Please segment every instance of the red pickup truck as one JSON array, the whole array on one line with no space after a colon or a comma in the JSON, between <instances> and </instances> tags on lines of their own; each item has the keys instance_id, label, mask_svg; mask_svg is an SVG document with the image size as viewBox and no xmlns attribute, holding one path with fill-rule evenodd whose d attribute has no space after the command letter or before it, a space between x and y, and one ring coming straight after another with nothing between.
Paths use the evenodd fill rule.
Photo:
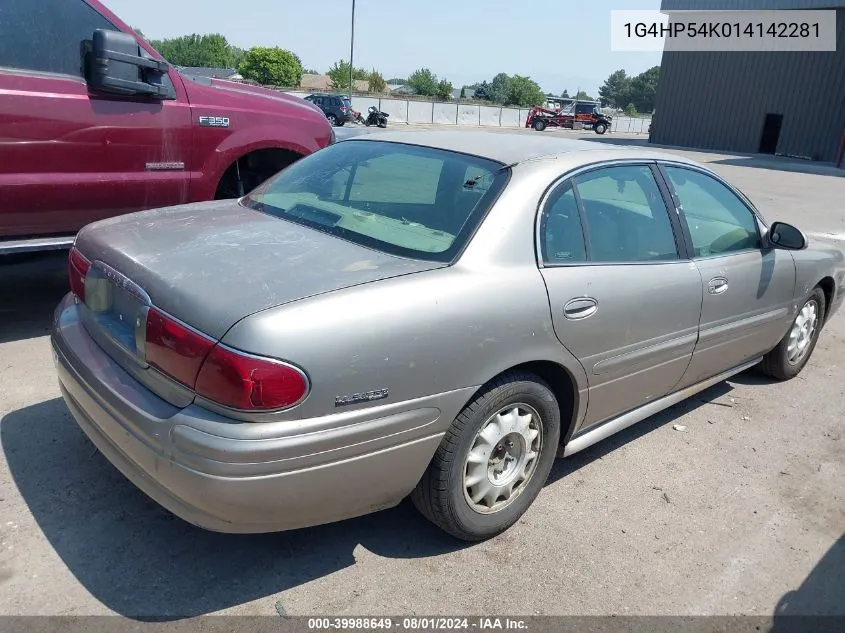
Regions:
<instances>
[{"instance_id":1,"label":"red pickup truck","mask_svg":"<svg viewBox=\"0 0 845 633\"><path fill-rule=\"evenodd\" d=\"M0 254L68 247L78 229L95 220L148 208L240 196L292 162L334 142L334 133L324 114L310 102L284 93L238 83L189 77L180 73L98 0L41 0L3 3L0 7Z\"/></svg>"}]
</instances>

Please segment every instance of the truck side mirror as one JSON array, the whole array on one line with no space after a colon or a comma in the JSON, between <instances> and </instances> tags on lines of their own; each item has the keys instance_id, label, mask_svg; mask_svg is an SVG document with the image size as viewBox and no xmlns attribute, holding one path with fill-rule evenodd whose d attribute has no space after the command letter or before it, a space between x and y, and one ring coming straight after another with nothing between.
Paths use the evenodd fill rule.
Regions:
<instances>
[{"instance_id":1,"label":"truck side mirror","mask_svg":"<svg viewBox=\"0 0 845 633\"><path fill-rule=\"evenodd\" d=\"M172 88L162 82L169 69L169 65L142 55L143 51L135 38L131 35L117 31L99 29L94 31L91 44L91 52L85 55L85 72L89 88L95 92L119 95L149 97L155 99L175 99L175 94Z\"/></svg>"}]
</instances>

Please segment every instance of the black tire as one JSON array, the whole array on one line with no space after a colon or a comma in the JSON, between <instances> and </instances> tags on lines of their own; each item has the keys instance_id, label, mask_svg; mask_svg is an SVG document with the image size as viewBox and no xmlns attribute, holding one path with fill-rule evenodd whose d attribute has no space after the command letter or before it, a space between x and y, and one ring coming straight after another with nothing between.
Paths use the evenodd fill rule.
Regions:
<instances>
[{"instance_id":1,"label":"black tire","mask_svg":"<svg viewBox=\"0 0 845 633\"><path fill-rule=\"evenodd\" d=\"M533 128L537 131L541 132L545 130L546 126L546 122L544 120L540 119L535 119L532 124Z\"/></svg>"},{"instance_id":2,"label":"black tire","mask_svg":"<svg viewBox=\"0 0 845 633\"><path fill-rule=\"evenodd\" d=\"M387 128L387 124L386 122L382 122L378 124L379 129L380 128Z\"/></svg>"},{"instance_id":3,"label":"black tire","mask_svg":"<svg viewBox=\"0 0 845 633\"><path fill-rule=\"evenodd\" d=\"M594 126L594 130L597 134L601 135L605 134L607 130L607 126L605 123L601 122L599 123L598 123Z\"/></svg>"},{"instance_id":4,"label":"black tire","mask_svg":"<svg viewBox=\"0 0 845 633\"><path fill-rule=\"evenodd\" d=\"M553 464L560 441L560 412L558 404L548 385L535 375L525 372L509 372L489 383L479 393L459 414L446 433L432 460L411 496L412 502L427 519L451 535L466 541L479 541L500 534L516 522L536 498L546 481ZM539 415L538 426L542 427L541 442L533 471L507 504L499 511L484 513L473 510L465 496L464 479L466 460L479 432L495 414L507 406L517 404L528 405Z\"/></svg>"},{"instance_id":5,"label":"black tire","mask_svg":"<svg viewBox=\"0 0 845 633\"><path fill-rule=\"evenodd\" d=\"M778 380L788 380L798 375L811 357L823 325L826 312L826 299L823 290L817 285L804 301L796 316L796 320L800 316L802 309L813 301L817 307L817 313L815 327L806 350L796 362L790 362L788 351L790 336L795 320L790 325L789 329L776 347L766 354L758 367L765 374Z\"/></svg>"},{"instance_id":6,"label":"black tire","mask_svg":"<svg viewBox=\"0 0 845 633\"><path fill-rule=\"evenodd\" d=\"M337 117L333 114L329 114L328 113L327 118L329 122L332 126L336 126L338 125L338 121Z\"/></svg>"}]
</instances>

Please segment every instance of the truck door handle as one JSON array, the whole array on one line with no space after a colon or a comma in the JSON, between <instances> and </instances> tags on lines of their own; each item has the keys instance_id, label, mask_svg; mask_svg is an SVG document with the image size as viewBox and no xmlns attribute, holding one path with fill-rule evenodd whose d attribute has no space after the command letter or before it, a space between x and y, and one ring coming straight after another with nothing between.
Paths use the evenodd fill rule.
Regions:
<instances>
[{"instance_id":1,"label":"truck door handle","mask_svg":"<svg viewBox=\"0 0 845 633\"><path fill-rule=\"evenodd\" d=\"M587 297L580 297L572 299L566 303L563 310L565 318L572 320L580 320L591 316L597 312L597 300Z\"/></svg>"},{"instance_id":2,"label":"truck door handle","mask_svg":"<svg viewBox=\"0 0 845 633\"><path fill-rule=\"evenodd\" d=\"M728 290L728 279L724 277L715 277L708 282L708 293L716 295L721 294Z\"/></svg>"}]
</instances>

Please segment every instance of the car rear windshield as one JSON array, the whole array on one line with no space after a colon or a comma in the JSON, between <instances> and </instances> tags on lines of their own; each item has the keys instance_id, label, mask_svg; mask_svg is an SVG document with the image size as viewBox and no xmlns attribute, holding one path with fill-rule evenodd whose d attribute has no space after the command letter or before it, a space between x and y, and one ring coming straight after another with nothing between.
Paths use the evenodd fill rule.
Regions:
<instances>
[{"instance_id":1,"label":"car rear windshield","mask_svg":"<svg viewBox=\"0 0 845 633\"><path fill-rule=\"evenodd\" d=\"M245 197L241 203L254 209L328 233L353 242L399 256L442 262L452 261L465 245L506 183L510 172L502 163L464 154L426 147L381 141L351 140L334 144L295 163Z\"/></svg>"}]
</instances>

